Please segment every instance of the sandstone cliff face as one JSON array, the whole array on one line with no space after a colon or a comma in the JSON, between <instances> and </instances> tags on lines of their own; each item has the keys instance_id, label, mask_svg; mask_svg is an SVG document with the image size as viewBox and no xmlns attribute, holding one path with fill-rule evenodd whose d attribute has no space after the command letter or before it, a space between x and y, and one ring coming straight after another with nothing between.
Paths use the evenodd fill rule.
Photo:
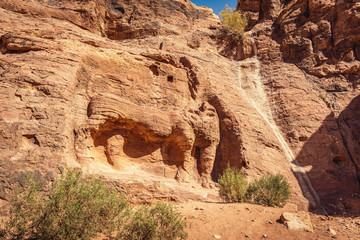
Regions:
<instances>
[{"instance_id":1,"label":"sandstone cliff face","mask_svg":"<svg viewBox=\"0 0 360 240\"><path fill-rule=\"evenodd\" d=\"M48 180L63 170L63 165L82 166L91 173L100 173L135 201L149 201L154 198L179 200L188 198L207 199L216 198L216 189L205 191L200 187L214 188L214 181L228 164L239 167L253 165L249 170L250 176L256 177L270 165L270 171L287 173L289 178L293 178L286 161L277 162L284 156L271 131L239 91L239 74L241 70L239 64L217 54L216 36L220 34L217 28L219 20L209 9L196 7L188 1L151 1L140 4L134 1L2 1L1 6L2 23L1 30L2 102L6 103L1 106L2 178L7 180L1 186L3 199L15 183L21 181L25 171L37 171ZM297 201L303 199L295 183L294 192L298 193ZM260 122L254 126L251 121Z\"/></svg>"},{"instance_id":2,"label":"sandstone cliff face","mask_svg":"<svg viewBox=\"0 0 360 240\"><path fill-rule=\"evenodd\" d=\"M306 1L239 1L238 9L247 13L252 19L250 28L240 46L229 41L220 29L218 18L207 8L197 7L187 0L157 1L87 1L5 0L0 3L0 50L0 90L1 94L0 117L1 178L0 197L4 200L16 182L22 182L24 171L38 171L42 178L50 181L66 166L80 166L92 173L100 173L133 201L200 199L216 199L216 189L214 181L227 165L243 167L249 178L255 178L268 172L285 174L293 186L293 201L305 207L309 202L316 204L318 194L322 202L342 196L346 200L340 208L355 206L351 194L359 190L357 178L359 144L358 140L357 105L358 43L357 24L352 31L340 27L359 20L356 9L357 3L328 3L328 9ZM350 11L345 15L335 18L339 6ZM331 25L330 41L323 29L328 21ZM296 169L302 190L291 169ZM346 48L347 54L339 54ZM317 60L322 53L322 61Z\"/></svg>"},{"instance_id":3,"label":"sandstone cliff face","mask_svg":"<svg viewBox=\"0 0 360 240\"><path fill-rule=\"evenodd\" d=\"M356 210L357 203L353 196L359 189L359 172L360 160L357 153L359 148L358 141L357 111L355 106L357 105L359 70L360 64L358 54L360 24L359 1L275 1L239 1L237 9L252 18L249 31L246 36L254 43L241 46L238 52L243 52L250 48L255 48L258 57L262 63L262 73L275 118L292 149L299 165L308 170L308 175L323 204L332 212L347 209ZM232 54L235 58L241 56ZM337 201L340 197L344 201Z\"/></svg>"}]
</instances>

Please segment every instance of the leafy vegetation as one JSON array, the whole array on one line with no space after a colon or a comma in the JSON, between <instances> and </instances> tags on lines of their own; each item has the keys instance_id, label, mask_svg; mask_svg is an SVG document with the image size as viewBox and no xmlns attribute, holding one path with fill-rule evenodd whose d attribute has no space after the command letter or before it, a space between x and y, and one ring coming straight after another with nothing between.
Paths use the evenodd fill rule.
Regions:
<instances>
[{"instance_id":1,"label":"leafy vegetation","mask_svg":"<svg viewBox=\"0 0 360 240\"><path fill-rule=\"evenodd\" d=\"M240 170L236 168L232 168L228 167L220 177L218 180L219 186L220 188L219 193L220 197L224 199L227 202L242 202L245 200L246 192L247 194L248 183L245 177L241 172Z\"/></svg>"},{"instance_id":2,"label":"leafy vegetation","mask_svg":"<svg viewBox=\"0 0 360 240\"><path fill-rule=\"evenodd\" d=\"M187 233L183 230L186 224L181 215L170 205L162 203L158 203L157 205L151 207L147 206L141 206L134 214L130 221L126 226L121 239L130 240L145 240L150 239L162 240L166 240L187 239Z\"/></svg>"},{"instance_id":3,"label":"leafy vegetation","mask_svg":"<svg viewBox=\"0 0 360 240\"><path fill-rule=\"evenodd\" d=\"M140 207L137 211L133 211L124 197L119 195L115 189L107 187L100 177L86 176L79 170L70 170L55 181L48 196L44 195L41 184L34 176L27 175L28 184L11 198L12 206L9 219L5 224L5 228L0 231L3 238L12 239L48 239L61 240L89 239L101 233L111 239L130 239L153 240L168 239L172 240L179 239L186 239L187 235L184 229L186 224L181 215L171 205L160 203L153 207L145 206Z\"/></svg>"},{"instance_id":4,"label":"leafy vegetation","mask_svg":"<svg viewBox=\"0 0 360 240\"><path fill-rule=\"evenodd\" d=\"M219 15L223 24L224 29L230 34L235 41L240 41L242 38L246 28L248 24L247 18L242 15L238 11L234 10L226 5L225 10L221 11Z\"/></svg>"},{"instance_id":5,"label":"leafy vegetation","mask_svg":"<svg viewBox=\"0 0 360 240\"><path fill-rule=\"evenodd\" d=\"M220 190L219 191L219 196L227 202L248 202L260 204L270 206L277 206L281 207L285 205L287 201L290 197L290 186L284 177L285 176L279 174L275 175L270 175L264 176L258 180L253 181L249 184L244 176L239 169L233 168L228 167L220 177L218 181Z\"/></svg>"},{"instance_id":6,"label":"leafy vegetation","mask_svg":"<svg viewBox=\"0 0 360 240\"><path fill-rule=\"evenodd\" d=\"M285 205L287 201L290 197L290 185L282 175L279 174L275 175L270 175L264 176L258 180L256 180L249 184L248 193L248 198L250 202L258 203L264 205L272 206L273 207L277 206L281 207Z\"/></svg>"}]
</instances>

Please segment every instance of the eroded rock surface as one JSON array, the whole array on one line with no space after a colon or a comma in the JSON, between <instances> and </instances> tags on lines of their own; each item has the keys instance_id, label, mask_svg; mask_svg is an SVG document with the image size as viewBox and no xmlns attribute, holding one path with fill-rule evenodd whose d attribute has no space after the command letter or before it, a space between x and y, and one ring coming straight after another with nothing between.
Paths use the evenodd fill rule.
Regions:
<instances>
[{"instance_id":1,"label":"eroded rock surface","mask_svg":"<svg viewBox=\"0 0 360 240\"><path fill-rule=\"evenodd\" d=\"M1 1L1 76L2 105L0 111L1 120L2 176L5 181L2 185L3 197L11 190L19 177L27 171L38 171L44 177L51 171L53 176L61 173L65 165L82 167L90 173L100 173L111 183L127 194L134 201L150 201L154 198L172 200L195 199L217 199L216 189L206 191L202 187L213 188L218 175L229 165L238 167L247 166L251 178L262 175L261 171L272 172L284 172L295 183L294 192L296 201L305 202L294 180L286 161L277 162L284 156L271 131L239 91L239 64L218 54L217 38L223 33L217 29L220 21L209 9L196 6L187 1L152 1L140 3L136 1L19 1ZM261 159L267 159L271 166L268 170ZM255 126L250 122L259 121Z\"/></svg>"},{"instance_id":2,"label":"eroded rock surface","mask_svg":"<svg viewBox=\"0 0 360 240\"><path fill-rule=\"evenodd\" d=\"M329 203L341 196L344 200L333 209L344 211L351 210L357 203L351 195L359 190L358 173L358 140L357 107L359 64L358 3L337 1L239 1L238 10L250 17L249 28L240 44L232 42L220 29L219 20L209 9L196 6L187 0L155 1L90 1L5 0L0 2L0 98L2 103L0 107L0 177L5 180L0 184L0 197L6 199L7 193L20 181L25 171L36 171L48 182L64 170L65 165L82 167L90 173L101 174L134 202L151 202L154 198L179 201L186 199L217 200L216 179L228 165L243 168L250 180L268 173L283 173L292 184L292 200L303 209L317 201L307 195L304 185L311 185L322 202ZM296 162L299 166L298 178L305 179L301 189L291 169ZM342 8L347 14L339 14Z\"/></svg>"},{"instance_id":3,"label":"eroded rock surface","mask_svg":"<svg viewBox=\"0 0 360 240\"><path fill-rule=\"evenodd\" d=\"M254 44L248 44L239 48L237 52L226 54L240 60L244 56L238 53L247 48L256 46L256 54L261 62L261 73L276 121L290 146L294 154L295 162L305 170L326 211L333 213L343 213L354 210L358 200L354 196L359 190L359 173L360 159L356 153L358 148L357 133L357 111L355 107L359 93L358 85L360 60L356 54L359 43L359 24L360 18L358 1L329 0L325 1L290 1L271 0L267 1L239 1L236 9L250 17L249 31L246 36L251 37Z\"/></svg>"}]
</instances>

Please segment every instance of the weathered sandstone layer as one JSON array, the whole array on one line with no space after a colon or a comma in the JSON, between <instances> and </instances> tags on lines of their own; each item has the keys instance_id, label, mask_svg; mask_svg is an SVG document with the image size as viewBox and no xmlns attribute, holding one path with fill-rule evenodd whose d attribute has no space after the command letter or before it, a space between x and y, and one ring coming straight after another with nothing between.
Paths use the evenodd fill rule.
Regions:
<instances>
[{"instance_id":1,"label":"weathered sandstone layer","mask_svg":"<svg viewBox=\"0 0 360 240\"><path fill-rule=\"evenodd\" d=\"M351 210L358 203L352 194L359 191L358 170L360 161L359 128L357 121L357 81L359 74L359 4L354 2L327 1L239 1L238 10L251 17L249 28L240 44L234 43L221 29L218 18L208 8L198 7L186 0L128 1L122 0L53 1L41 0L2 0L0 4L0 93L0 166L0 198L7 200L7 195L18 182L23 183L25 171L37 171L43 180L50 181L67 166L80 166L90 173L100 174L135 202L157 199L177 200L192 199L216 200L216 179L228 165L242 167L249 178L256 178L267 173L283 173L293 186L293 201L306 208L310 204L317 205L320 201L330 208L333 199L343 198L333 209Z\"/></svg>"}]
</instances>

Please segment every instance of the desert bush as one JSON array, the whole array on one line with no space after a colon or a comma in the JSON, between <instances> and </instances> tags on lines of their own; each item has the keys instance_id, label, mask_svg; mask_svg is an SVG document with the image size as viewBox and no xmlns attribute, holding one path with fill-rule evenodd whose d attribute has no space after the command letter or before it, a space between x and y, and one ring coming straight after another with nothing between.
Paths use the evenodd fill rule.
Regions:
<instances>
[{"instance_id":1,"label":"desert bush","mask_svg":"<svg viewBox=\"0 0 360 240\"><path fill-rule=\"evenodd\" d=\"M180 213L177 212L172 205L161 203L156 204L158 205L152 206L142 206L135 212L131 218L130 222L125 226L125 230L121 234L123 236L119 239L130 240L168 240L187 239L187 234L184 229L186 225L186 223Z\"/></svg>"},{"instance_id":2,"label":"desert bush","mask_svg":"<svg viewBox=\"0 0 360 240\"><path fill-rule=\"evenodd\" d=\"M242 38L246 28L248 24L246 17L242 16L239 11L234 10L226 5L225 9L219 13L224 29L231 34L232 38L236 41L240 41Z\"/></svg>"},{"instance_id":3,"label":"desert bush","mask_svg":"<svg viewBox=\"0 0 360 240\"><path fill-rule=\"evenodd\" d=\"M224 172L218 179L219 187L219 194L221 198L227 202L247 202L265 205L270 206L276 206L281 207L285 205L287 201L290 197L290 185L286 180L283 175L279 174L275 175L269 175L261 177L259 180L256 180L248 184L247 180L243 174L240 170L235 168L230 168L229 166Z\"/></svg>"},{"instance_id":4,"label":"desert bush","mask_svg":"<svg viewBox=\"0 0 360 240\"><path fill-rule=\"evenodd\" d=\"M123 230L124 231L119 232L117 239L132 240L144 240L153 239L155 238L156 230L156 224L155 220L151 214L150 209L150 207L146 206L141 206L137 211L133 213L130 220L125 226Z\"/></svg>"},{"instance_id":5,"label":"desert bush","mask_svg":"<svg viewBox=\"0 0 360 240\"><path fill-rule=\"evenodd\" d=\"M47 195L42 191L42 185L36 176L27 175L27 185L14 195L11 199L12 206L9 220L4 224L5 228L0 230L0 238L5 239L17 239L62 240L89 239L101 233L110 239L127 240L158 240L167 239L171 240L186 239L187 235L184 229L186 224L181 215L171 205L160 203L154 206L142 206L135 211L131 209L124 196L120 196L114 188L107 187L101 178L82 174L80 170L69 170L65 174L56 179Z\"/></svg>"},{"instance_id":6,"label":"desert bush","mask_svg":"<svg viewBox=\"0 0 360 240\"><path fill-rule=\"evenodd\" d=\"M244 202L247 191L248 186L248 182L243 174L240 170L236 168L230 168L229 166L219 178L218 180L219 186L219 196L227 202Z\"/></svg>"},{"instance_id":7,"label":"desert bush","mask_svg":"<svg viewBox=\"0 0 360 240\"><path fill-rule=\"evenodd\" d=\"M27 181L26 189L20 194L17 188L15 195L10 197L10 201L12 204L11 213L9 219L5 224L5 228L1 231L3 232L3 237L11 237L11 239L21 239L32 234L33 228L31 223L36 222L40 220L40 215L39 211L43 208L44 204L41 200L43 196L40 197L40 191L42 187L40 182L36 176L28 175L24 176Z\"/></svg>"},{"instance_id":8,"label":"desert bush","mask_svg":"<svg viewBox=\"0 0 360 240\"><path fill-rule=\"evenodd\" d=\"M283 175L278 174L276 175L270 175L264 176L258 180L253 181L255 182L250 183L247 192L247 198L249 202L256 203L269 206L273 206L273 207L277 206L281 207L285 205L287 201L290 197L290 185L286 180Z\"/></svg>"},{"instance_id":9,"label":"desert bush","mask_svg":"<svg viewBox=\"0 0 360 240\"><path fill-rule=\"evenodd\" d=\"M127 202L123 196L119 196L115 189L107 188L102 180L98 177L84 176L80 170L68 170L68 172L55 181L48 197L41 192L41 184L33 177L26 177L29 184L11 199L12 206L9 220L6 224L6 235L12 239L61 239L65 240L70 239L89 239L97 234L101 232L109 236L117 227L119 223L127 212L128 206Z\"/></svg>"}]
</instances>

